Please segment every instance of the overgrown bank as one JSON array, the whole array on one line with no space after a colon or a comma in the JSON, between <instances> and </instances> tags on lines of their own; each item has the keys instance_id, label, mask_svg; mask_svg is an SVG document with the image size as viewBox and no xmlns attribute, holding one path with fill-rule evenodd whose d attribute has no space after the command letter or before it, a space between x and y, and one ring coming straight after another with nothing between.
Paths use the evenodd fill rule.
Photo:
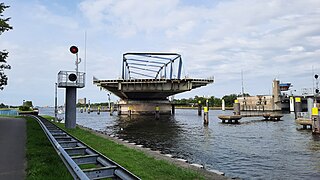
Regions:
<instances>
[{"instance_id":1,"label":"overgrown bank","mask_svg":"<svg viewBox=\"0 0 320 180\"><path fill-rule=\"evenodd\" d=\"M188 169L184 169L176 166L166 161L162 160L156 160L155 158L148 156L142 152L137 150L126 147L124 145L118 144L112 141L96 135L88 131L81 129L78 127L75 129L66 131L68 132L100 152L118 163L141 178L144 179L206 179L197 172ZM60 127L64 129L63 125L59 124Z\"/></svg>"},{"instance_id":2,"label":"overgrown bank","mask_svg":"<svg viewBox=\"0 0 320 180\"><path fill-rule=\"evenodd\" d=\"M56 152L49 141L38 123L35 119L28 117L24 117L27 122L27 137L26 152L27 164L26 175L27 175L26 179L73 179L69 172Z\"/></svg>"}]
</instances>

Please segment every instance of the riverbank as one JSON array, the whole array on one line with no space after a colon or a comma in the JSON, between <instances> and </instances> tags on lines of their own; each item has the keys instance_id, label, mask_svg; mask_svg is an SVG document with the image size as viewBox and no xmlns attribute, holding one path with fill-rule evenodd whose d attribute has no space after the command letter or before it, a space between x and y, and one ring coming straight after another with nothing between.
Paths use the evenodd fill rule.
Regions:
<instances>
[{"instance_id":1,"label":"riverbank","mask_svg":"<svg viewBox=\"0 0 320 180\"><path fill-rule=\"evenodd\" d=\"M26 121L27 140L26 147L26 156L27 162L26 175L26 179L69 179L73 179L66 167L51 144L38 123L37 120L30 117L23 117Z\"/></svg>"},{"instance_id":2,"label":"riverbank","mask_svg":"<svg viewBox=\"0 0 320 180\"><path fill-rule=\"evenodd\" d=\"M77 129L67 130L67 132L80 139L87 144L100 152L118 163L141 178L144 179L222 179L228 179L228 178L217 174L212 172L209 172L203 169L179 160L168 157L156 151L152 151L149 149L140 147L131 143L123 141L117 138L109 136L93 130L83 127L78 126ZM63 124L56 124L64 130Z\"/></svg>"}]
</instances>

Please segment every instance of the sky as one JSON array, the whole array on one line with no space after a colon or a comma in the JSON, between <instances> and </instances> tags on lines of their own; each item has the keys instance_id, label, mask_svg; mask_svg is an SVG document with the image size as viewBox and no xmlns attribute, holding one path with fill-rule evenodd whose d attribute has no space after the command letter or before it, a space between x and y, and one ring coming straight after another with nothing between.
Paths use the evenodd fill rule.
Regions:
<instances>
[{"instance_id":1,"label":"sky","mask_svg":"<svg viewBox=\"0 0 320 180\"><path fill-rule=\"evenodd\" d=\"M6 49L9 53L8 63L13 67L5 72L9 78L8 86L0 93L0 103L12 105L21 105L23 100L32 100L33 104L39 106L54 106L54 85L57 80L57 75L60 70L75 70L74 55L69 52L69 47L75 45L79 47L79 57L85 59L85 34L87 35L86 46L86 63L79 64L80 70L84 71L84 64L86 64L86 87L78 90L78 98L86 98L94 102L107 102L107 92L96 87L92 82L93 75L99 79L119 79L121 72L122 53L131 52L173 52L181 54L183 61L183 76L193 78L206 78L214 76L214 83L194 90L176 95L175 98L188 98L196 95L221 97L227 94L240 94L242 89L241 70L243 74L244 91L252 95L263 94L270 94L272 86L272 80L276 78L283 82L291 82L296 93L300 93L303 88L313 88L313 73L320 73L320 0L271 0L267 1L253 0L152 0L145 1L135 0L21 0L3 0L5 4L10 6L4 13L4 17L11 17L9 24L13 26L13 30L3 33L0 37L0 49ZM58 96L59 105L64 103L65 89L58 89ZM118 99L113 95L112 100Z\"/></svg>"}]
</instances>

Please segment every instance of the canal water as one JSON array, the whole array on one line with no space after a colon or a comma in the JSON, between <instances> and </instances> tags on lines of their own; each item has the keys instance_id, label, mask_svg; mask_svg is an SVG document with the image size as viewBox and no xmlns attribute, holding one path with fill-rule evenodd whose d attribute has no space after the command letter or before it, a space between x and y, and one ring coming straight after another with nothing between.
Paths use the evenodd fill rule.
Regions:
<instances>
[{"instance_id":1,"label":"canal water","mask_svg":"<svg viewBox=\"0 0 320 180\"><path fill-rule=\"evenodd\" d=\"M312 135L311 130L301 130L299 125L295 124L293 114L285 114L281 121L276 122L270 121L265 121L260 117L243 118L240 124L234 125L221 123L217 116L221 114L232 114L232 111L220 111L218 110L210 111L210 122L208 126L204 126L202 117L197 115L197 110L181 110L177 109L175 116L162 116L159 120L155 120L153 116L141 117L120 117L116 115L110 116L108 112L103 112L99 115L96 113L77 113L77 123L81 125L105 132L150 148L156 150L171 154L175 157L187 159L191 163L196 163L204 165L206 169L212 169L221 171L225 173L227 177L236 177L244 179L320 179L320 136ZM48 108L44 109L40 109L40 114L44 114L53 115L53 109Z\"/></svg>"}]
</instances>

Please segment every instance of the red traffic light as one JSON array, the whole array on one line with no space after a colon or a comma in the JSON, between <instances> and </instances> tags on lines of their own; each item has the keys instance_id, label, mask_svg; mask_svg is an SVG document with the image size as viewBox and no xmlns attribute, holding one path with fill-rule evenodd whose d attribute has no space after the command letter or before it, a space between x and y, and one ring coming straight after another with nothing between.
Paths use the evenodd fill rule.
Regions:
<instances>
[{"instance_id":1,"label":"red traffic light","mask_svg":"<svg viewBox=\"0 0 320 180\"><path fill-rule=\"evenodd\" d=\"M77 54L78 52L78 48L75 46L71 46L70 48L70 52L74 54Z\"/></svg>"}]
</instances>

